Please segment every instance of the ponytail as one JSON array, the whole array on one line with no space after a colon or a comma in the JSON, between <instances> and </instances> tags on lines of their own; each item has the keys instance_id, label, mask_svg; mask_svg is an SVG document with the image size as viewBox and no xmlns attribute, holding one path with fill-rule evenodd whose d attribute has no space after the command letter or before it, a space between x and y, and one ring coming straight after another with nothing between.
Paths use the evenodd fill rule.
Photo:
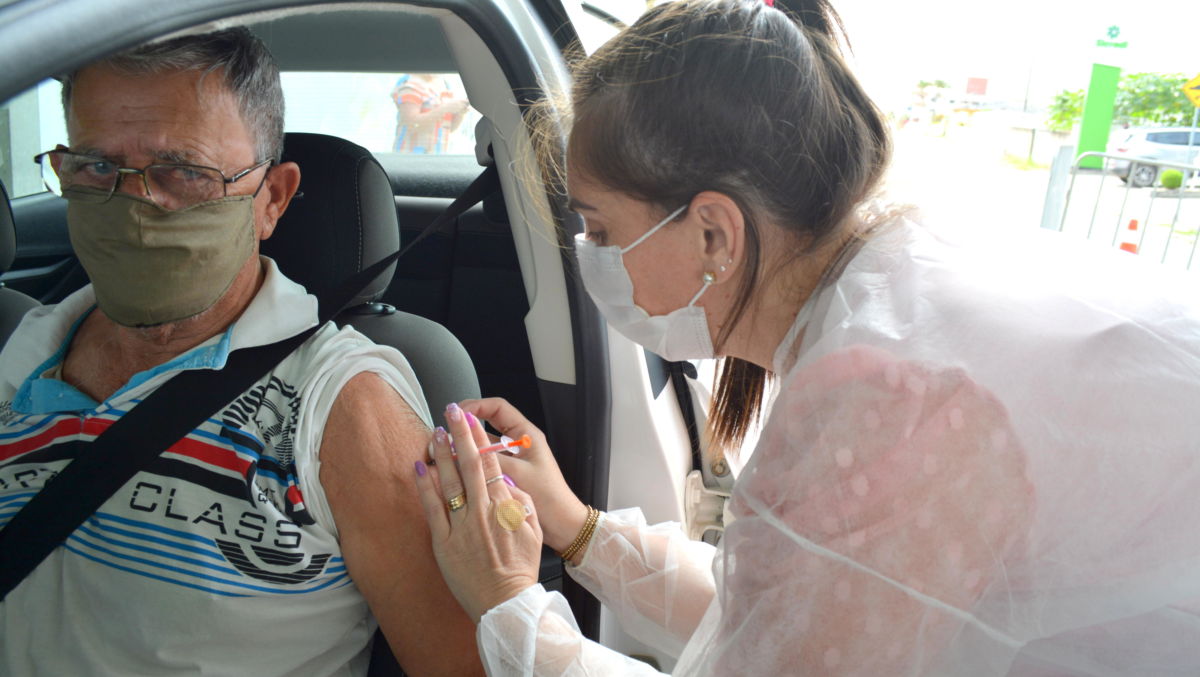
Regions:
<instances>
[{"instance_id":1,"label":"ponytail","mask_svg":"<svg viewBox=\"0 0 1200 677\"><path fill-rule=\"evenodd\" d=\"M827 0L775 0L773 6L788 15L802 28L820 35L835 43L846 40L847 36L840 16Z\"/></svg>"}]
</instances>

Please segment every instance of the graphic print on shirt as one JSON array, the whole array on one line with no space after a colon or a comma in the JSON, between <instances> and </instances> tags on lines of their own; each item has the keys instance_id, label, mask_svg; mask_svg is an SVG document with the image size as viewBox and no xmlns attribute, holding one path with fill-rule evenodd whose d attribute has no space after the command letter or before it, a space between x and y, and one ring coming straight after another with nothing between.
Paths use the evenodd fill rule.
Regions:
<instances>
[{"instance_id":1,"label":"graphic print on shirt","mask_svg":"<svg viewBox=\"0 0 1200 677\"><path fill-rule=\"evenodd\" d=\"M294 459L294 441L301 402L297 388L271 374L164 452L116 493L63 544L71 553L109 567L180 585L224 595L294 594L350 584L335 540L318 528L304 504ZM11 402L0 403L0 528L4 525L51 479L125 412L116 406L132 407L138 400L115 398L92 411L25 415L13 410Z\"/></svg>"}]
</instances>

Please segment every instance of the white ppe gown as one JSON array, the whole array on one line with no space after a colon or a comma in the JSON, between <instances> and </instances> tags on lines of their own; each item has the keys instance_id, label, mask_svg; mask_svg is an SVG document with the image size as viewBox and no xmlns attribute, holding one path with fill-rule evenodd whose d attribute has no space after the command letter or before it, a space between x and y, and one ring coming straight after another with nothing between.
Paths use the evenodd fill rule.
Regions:
<instances>
[{"instance_id":1,"label":"white ppe gown","mask_svg":"<svg viewBox=\"0 0 1200 677\"><path fill-rule=\"evenodd\" d=\"M806 304L775 356L778 391L757 447L735 485L726 532L718 549L688 541L675 524L646 526L636 510L606 514L581 566L570 570L640 639L680 657L675 675L940 675L951 676L1200 675L1200 280L1165 273L1123 252L1098 250L1050 233L1021 234L986 247L957 245L900 216L844 257ZM477 639L491 675L634 675L659 673L579 636L562 596L534 587L484 615Z\"/></svg>"}]
</instances>

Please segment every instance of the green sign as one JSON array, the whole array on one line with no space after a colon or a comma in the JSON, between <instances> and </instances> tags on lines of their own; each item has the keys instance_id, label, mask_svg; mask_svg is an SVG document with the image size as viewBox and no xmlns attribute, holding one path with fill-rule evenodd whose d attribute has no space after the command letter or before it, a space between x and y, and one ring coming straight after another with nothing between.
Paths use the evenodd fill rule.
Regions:
<instances>
[{"instance_id":1,"label":"green sign","mask_svg":"<svg viewBox=\"0 0 1200 677\"><path fill-rule=\"evenodd\" d=\"M1112 124L1116 97L1121 69L1113 66L1098 64L1094 64L1088 89L1085 97L1078 142L1078 153L1093 151L1104 152L1107 146L1109 134ZM1090 157L1080 161L1080 167L1093 168L1101 168L1104 159L1097 157Z\"/></svg>"},{"instance_id":2,"label":"green sign","mask_svg":"<svg viewBox=\"0 0 1200 677\"><path fill-rule=\"evenodd\" d=\"M1096 40L1096 46L1101 47L1108 47L1124 49L1128 47L1128 41L1118 41L1121 34L1120 26L1112 25L1107 28L1105 38Z\"/></svg>"}]
</instances>

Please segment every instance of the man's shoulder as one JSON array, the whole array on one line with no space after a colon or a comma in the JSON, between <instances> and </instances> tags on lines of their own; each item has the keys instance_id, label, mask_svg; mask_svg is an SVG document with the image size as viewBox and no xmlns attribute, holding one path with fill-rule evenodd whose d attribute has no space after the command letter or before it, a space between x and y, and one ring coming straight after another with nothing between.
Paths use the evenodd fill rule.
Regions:
<instances>
[{"instance_id":1,"label":"man's shoulder","mask_svg":"<svg viewBox=\"0 0 1200 677\"><path fill-rule=\"evenodd\" d=\"M428 418L427 408L414 370L403 354L394 347L376 343L349 325L340 327L329 321L273 371L273 375L286 382L294 383L299 391L308 397L324 400L330 407L334 401L344 397L360 404L363 409L369 409L382 402L367 392L380 388L385 392L397 395L424 420ZM348 387L356 379L371 386ZM357 378L362 373L370 377Z\"/></svg>"}]
</instances>

